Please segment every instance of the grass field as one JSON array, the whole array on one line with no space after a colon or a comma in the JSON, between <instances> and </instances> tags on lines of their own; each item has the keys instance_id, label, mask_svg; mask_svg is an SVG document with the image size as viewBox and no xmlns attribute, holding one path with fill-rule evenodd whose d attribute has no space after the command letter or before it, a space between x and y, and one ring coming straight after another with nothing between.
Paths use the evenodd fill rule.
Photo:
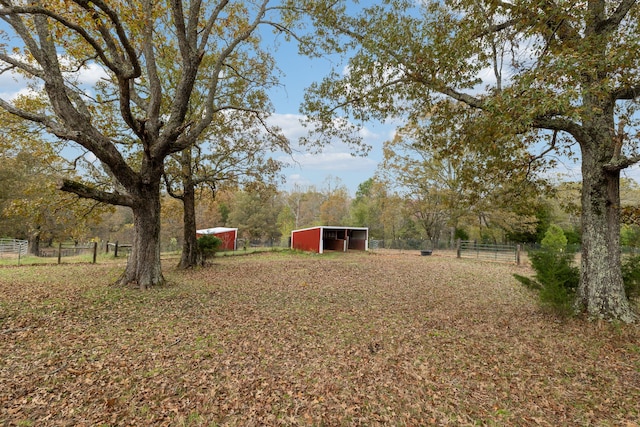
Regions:
<instances>
[{"instance_id":1,"label":"grass field","mask_svg":"<svg viewBox=\"0 0 640 427\"><path fill-rule=\"evenodd\" d=\"M528 267L412 254L309 254L269 252L240 257L219 257L210 267L186 272L173 270L174 259L164 267L168 285L144 292L112 285L122 271L122 263L15 266L0 268L0 426L214 426L218 425L411 426L435 425L540 426L639 426L640 416L640 331L638 327L575 319L561 320L538 309L533 295L512 278L512 273L530 274Z\"/></svg>"}]
</instances>

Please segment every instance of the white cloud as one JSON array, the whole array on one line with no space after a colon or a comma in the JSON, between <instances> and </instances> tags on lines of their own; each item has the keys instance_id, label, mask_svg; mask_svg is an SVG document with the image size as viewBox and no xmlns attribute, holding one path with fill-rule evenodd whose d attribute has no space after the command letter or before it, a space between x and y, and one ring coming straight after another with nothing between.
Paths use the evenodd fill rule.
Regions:
<instances>
[{"instance_id":1,"label":"white cloud","mask_svg":"<svg viewBox=\"0 0 640 427\"><path fill-rule=\"evenodd\" d=\"M348 152L340 151L338 152L324 152L317 154L306 153L293 155L294 167L299 167L303 169L313 169L318 171L345 172L368 171L374 169L377 162L371 158L355 157Z\"/></svg>"},{"instance_id":2,"label":"white cloud","mask_svg":"<svg viewBox=\"0 0 640 427\"><path fill-rule=\"evenodd\" d=\"M28 87L27 81L24 76L16 72L10 70L0 74L0 98L7 100L12 100L21 95L28 95L33 94L33 90ZM73 74L81 86L87 89L91 88L100 80L108 77L107 73L102 67L95 63L91 63L82 67L78 72ZM64 58L60 58L60 61L63 65L68 62Z\"/></svg>"},{"instance_id":3,"label":"white cloud","mask_svg":"<svg viewBox=\"0 0 640 427\"><path fill-rule=\"evenodd\" d=\"M293 143L306 134L308 130L301 124L302 115L294 114L272 114L267 121L270 125L279 127L285 136Z\"/></svg>"},{"instance_id":4,"label":"white cloud","mask_svg":"<svg viewBox=\"0 0 640 427\"><path fill-rule=\"evenodd\" d=\"M96 84L100 80L108 78L108 74L106 72L102 67L95 63L92 63L87 66L83 67L80 71L78 75L79 82L84 85L88 85L92 86Z\"/></svg>"},{"instance_id":5,"label":"white cloud","mask_svg":"<svg viewBox=\"0 0 640 427\"><path fill-rule=\"evenodd\" d=\"M329 177L338 177L349 190L354 193L360 183L373 176L381 156L382 143L386 137L393 136L395 129L380 128L368 125L359 132L364 142L372 146L372 151L368 157L353 156L351 147L339 140L335 140L323 147L321 153L311 153L297 143L299 138L307 135L308 131L300 122L305 116L294 114L274 114L268 120L269 124L280 127L285 136L290 139L293 154L289 156L283 153L276 155L277 159L289 165L283 170L286 177L286 187L290 189L297 185L301 187L319 186Z\"/></svg>"}]
</instances>

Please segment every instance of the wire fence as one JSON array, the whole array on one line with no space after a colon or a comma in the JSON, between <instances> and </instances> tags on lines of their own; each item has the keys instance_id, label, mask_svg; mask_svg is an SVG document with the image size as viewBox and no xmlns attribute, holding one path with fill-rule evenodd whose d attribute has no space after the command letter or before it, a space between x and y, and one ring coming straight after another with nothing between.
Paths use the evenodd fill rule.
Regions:
<instances>
[{"instance_id":1,"label":"wire fence","mask_svg":"<svg viewBox=\"0 0 640 427\"><path fill-rule=\"evenodd\" d=\"M56 245L33 248L31 253L29 250L29 244L27 240L7 239L0 239L0 265L29 264L50 264L55 263L60 264L64 262L88 262L97 263L98 252L108 254L108 244L99 244L98 242L76 243L59 243ZM122 255L128 254L128 247L132 245L121 245L126 247L120 250ZM117 252L112 256L117 257Z\"/></svg>"}]
</instances>

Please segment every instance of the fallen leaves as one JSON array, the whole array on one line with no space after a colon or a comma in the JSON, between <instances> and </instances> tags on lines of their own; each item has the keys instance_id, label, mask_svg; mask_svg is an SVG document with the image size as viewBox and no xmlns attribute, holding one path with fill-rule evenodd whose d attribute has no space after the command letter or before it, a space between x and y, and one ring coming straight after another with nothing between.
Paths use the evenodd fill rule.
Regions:
<instances>
[{"instance_id":1,"label":"fallen leaves","mask_svg":"<svg viewBox=\"0 0 640 427\"><path fill-rule=\"evenodd\" d=\"M164 270L170 285L144 292L111 286L118 269L108 265L68 265L58 268L32 266L21 269L0 269L0 424L15 425L350 425L637 425L640 408L640 334L635 326L595 325L578 320L559 322L538 310L533 297L511 277L522 267L440 257L345 254L344 258L285 254L218 258L212 267L188 272Z\"/></svg>"}]
</instances>

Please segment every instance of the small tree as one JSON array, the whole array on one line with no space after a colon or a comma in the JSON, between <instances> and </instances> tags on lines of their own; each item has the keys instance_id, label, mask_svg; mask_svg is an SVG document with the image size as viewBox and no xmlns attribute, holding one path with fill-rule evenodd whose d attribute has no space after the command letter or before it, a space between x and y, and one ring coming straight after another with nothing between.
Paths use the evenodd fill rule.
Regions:
<instances>
[{"instance_id":1,"label":"small tree","mask_svg":"<svg viewBox=\"0 0 640 427\"><path fill-rule=\"evenodd\" d=\"M222 244L222 240L216 236L210 235L204 235L198 239L198 247L201 253L202 253L203 263L208 259L214 257L216 252L218 251Z\"/></svg>"},{"instance_id":2,"label":"small tree","mask_svg":"<svg viewBox=\"0 0 640 427\"><path fill-rule=\"evenodd\" d=\"M544 237L541 242L542 248L548 251L555 252L564 252L566 249L568 241L565 235L563 230L559 226L555 224L551 224L547 230Z\"/></svg>"},{"instance_id":3,"label":"small tree","mask_svg":"<svg viewBox=\"0 0 640 427\"><path fill-rule=\"evenodd\" d=\"M532 266L536 272L535 279L517 275L513 276L527 286L538 291L540 302L543 306L548 307L560 313L570 313L573 299L580 280L580 271L573 263L574 254L566 251L567 239L563 231L559 226L552 224L548 229L541 243L543 248L539 251L529 253Z\"/></svg>"}]
</instances>

